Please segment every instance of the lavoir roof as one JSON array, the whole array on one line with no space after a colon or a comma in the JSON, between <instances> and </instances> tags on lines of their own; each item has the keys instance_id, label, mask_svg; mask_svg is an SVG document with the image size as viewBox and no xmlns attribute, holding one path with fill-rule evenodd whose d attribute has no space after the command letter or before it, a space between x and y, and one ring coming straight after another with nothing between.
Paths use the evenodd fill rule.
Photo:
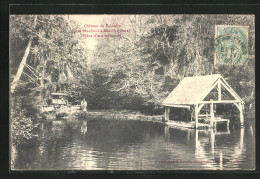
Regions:
<instances>
[{"instance_id":1,"label":"lavoir roof","mask_svg":"<svg viewBox=\"0 0 260 179\"><path fill-rule=\"evenodd\" d=\"M191 105L210 102L208 101L213 100L215 102L222 103L233 103L235 102L244 104L243 100L237 94L220 74L211 75L192 77L185 77L180 83L166 98L162 103L164 106L181 107L188 107Z\"/></svg>"}]
</instances>

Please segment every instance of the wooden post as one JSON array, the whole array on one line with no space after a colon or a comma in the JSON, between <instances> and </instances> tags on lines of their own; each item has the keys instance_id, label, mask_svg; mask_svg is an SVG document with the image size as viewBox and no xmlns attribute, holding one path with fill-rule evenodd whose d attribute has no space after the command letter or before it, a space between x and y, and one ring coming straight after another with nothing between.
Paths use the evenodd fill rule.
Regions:
<instances>
[{"instance_id":1,"label":"wooden post","mask_svg":"<svg viewBox=\"0 0 260 179\"><path fill-rule=\"evenodd\" d=\"M167 107L166 105L165 110L165 122L168 122L169 120L170 107Z\"/></svg>"},{"instance_id":2,"label":"wooden post","mask_svg":"<svg viewBox=\"0 0 260 179\"><path fill-rule=\"evenodd\" d=\"M210 109L210 128L213 128L214 120L214 110L213 106L214 108L213 104L213 100L211 98L210 102L211 100Z\"/></svg>"},{"instance_id":3,"label":"wooden post","mask_svg":"<svg viewBox=\"0 0 260 179\"><path fill-rule=\"evenodd\" d=\"M196 103L194 112L195 114L195 127L197 130L198 126L198 103L197 105Z\"/></svg>"},{"instance_id":4,"label":"wooden post","mask_svg":"<svg viewBox=\"0 0 260 179\"><path fill-rule=\"evenodd\" d=\"M221 101L221 83L219 81L218 86L218 101Z\"/></svg>"},{"instance_id":5,"label":"wooden post","mask_svg":"<svg viewBox=\"0 0 260 179\"><path fill-rule=\"evenodd\" d=\"M243 109L243 104L241 103L239 103L240 119L240 122L241 126L244 126L244 122Z\"/></svg>"}]
</instances>

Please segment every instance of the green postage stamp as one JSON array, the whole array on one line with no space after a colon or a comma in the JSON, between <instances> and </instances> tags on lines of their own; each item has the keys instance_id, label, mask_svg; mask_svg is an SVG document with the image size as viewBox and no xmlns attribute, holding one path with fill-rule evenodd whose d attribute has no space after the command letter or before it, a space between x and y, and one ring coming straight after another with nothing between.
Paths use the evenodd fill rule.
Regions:
<instances>
[{"instance_id":1,"label":"green postage stamp","mask_svg":"<svg viewBox=\"0 0 260 179\"><path fill-rule=\"evenodd\" d=\"M247 26L234 26L220 25L216 25L215 28L215 58L215 65L221 65L219 64L228 65L242 65L246 63L247 62L248 54L248 31L249 27Z\"/></svg>"}]
</instances>

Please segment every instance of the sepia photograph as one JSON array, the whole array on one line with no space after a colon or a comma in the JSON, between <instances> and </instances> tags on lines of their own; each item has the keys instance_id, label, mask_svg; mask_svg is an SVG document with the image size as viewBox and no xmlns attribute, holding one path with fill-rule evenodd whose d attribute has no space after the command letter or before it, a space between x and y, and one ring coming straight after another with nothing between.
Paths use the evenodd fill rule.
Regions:
<instances>
[{"instance_id":1,"label":"sepia photograph","mask_svg":"<svg viewBox=\"0 0 260 179\"><path fill-rule=\"evenodd\" d=\"M94 170L137 171L180 170L186 171L197 170L255 170L255 16L248 14L130 14L32 14L24 15L12 13L9 17L9 75L10 93L9 97L10 129L9 149L11 171L37 171L74 170L87 171Z\"/></svg>"}]
</instances>

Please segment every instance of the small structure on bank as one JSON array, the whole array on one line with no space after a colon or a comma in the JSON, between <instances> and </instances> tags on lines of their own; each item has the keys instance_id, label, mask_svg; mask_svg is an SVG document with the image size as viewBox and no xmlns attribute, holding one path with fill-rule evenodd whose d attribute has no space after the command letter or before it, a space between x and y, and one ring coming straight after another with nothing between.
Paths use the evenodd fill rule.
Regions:
<instances>
[{"instance_id":1,"label":"small structure on bank","mask_svg":"<svg viewBox=\"0 0 260 179\"><path fill-rule=\"evenodd\" d=\"M58 92L56 93L51 93L52 99L52 105L56 106L54 107L67 106L68 104L68 95L65 93Z\"/></svg>"},{"instance_id":2,"label":"small structure on bank","mask_svg":"<svg viewBox=\"0 0 260 179\"><path fill-rule=\"evenodd\" d=\"M187 123L182 127L199 128L197 127L206 125L199 123L199 118L209 118L209 122L206 126L211 127L215 127L217 122L227 122L227 126L229 126L229 119L216 118L214 112L214 105L219 104L233 104L237 107L240 112L240 121L242 126L244 122L243 110L244 108L244 102L230 86L223 77L219 74L210 75L193 77L185 77L181 82L168 96L162 103L165 108L165 122L169 122L169 116L171 108L186 108L192 112L191 122ZM209 113L204 114L200 114L202 108L208 106L210 107Z\"/></svg>"}]
</instances>

